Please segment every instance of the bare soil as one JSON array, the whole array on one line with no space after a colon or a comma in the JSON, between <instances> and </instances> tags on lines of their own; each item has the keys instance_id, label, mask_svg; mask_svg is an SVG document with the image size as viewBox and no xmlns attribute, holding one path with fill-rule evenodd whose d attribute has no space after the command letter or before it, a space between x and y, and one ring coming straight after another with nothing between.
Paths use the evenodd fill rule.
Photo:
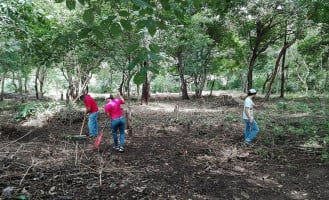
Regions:
<instances>
[{"instance_id":1,"label":"bare soil","mask_svg":"<svg viewBox=\"0 0 329 200\"><path fill-rule=\"evenodd\" d=\"M99 149L93 149L94 138L74 140L67 135L79 135L83 119L81 114L78 120L66 121L59 118L60 114L51 118L47 118L47 123L41 127L23 126L23 122L14 123L7 120L11 114L1 110L0 143L0 199L54 199L59 200L82 199L216 199L242 200L247 199L279 199L329 199L329 164L320 159L318 151L299 148L299 141L293 137L277 138L272 135L271 122L262 126L254 147L243 146L243 122L241 118L241 100L238 95L234 97L224 95L183 101L176 97L154 95L149 105L140 105L136 102L130 102L125 107L130 106L132 117L132 135L126 134L125 153L120 153L112 149L112 138L108 126L104 131L104 138ZM98 121L102 129L107 120L102 112ZM273 140L272 146L265 142L265 136ZM87 127L84 127L83 134L87 133ZM263 107L266 111L266 102Z\"/></svg>"}]
</instances>

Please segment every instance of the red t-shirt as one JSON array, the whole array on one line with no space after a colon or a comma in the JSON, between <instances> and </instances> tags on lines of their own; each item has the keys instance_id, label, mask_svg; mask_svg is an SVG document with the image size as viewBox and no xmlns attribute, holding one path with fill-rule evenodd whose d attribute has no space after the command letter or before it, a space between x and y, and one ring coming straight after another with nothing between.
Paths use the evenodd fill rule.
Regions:
<instances>
[{"instance_id":1,"label":"red t-shirt","mask_svg":"<svg viewBox=\"0 0 329 200\"><path fill-rule=\"evenodd\" d=\"M112 101L105 105L105 113L109 113L112 120L115 119L119 118L119 117L123 116L123 112L120 106L120 105L124 103L125 102L120 99L113 99Z\"/></svg>"},{"instance_id":2,"label":"red t-shirt","mask_svg":"<svg viewBox=\"0 0 329 200\"><path fill-rule=\"evenodd\" d=\"M85 98L84 103L87 109L89 108L89 113L93 113L98 111L98 107L96 102L88 93L86 96L85 94Z\"/></svg>"}]
</instances>

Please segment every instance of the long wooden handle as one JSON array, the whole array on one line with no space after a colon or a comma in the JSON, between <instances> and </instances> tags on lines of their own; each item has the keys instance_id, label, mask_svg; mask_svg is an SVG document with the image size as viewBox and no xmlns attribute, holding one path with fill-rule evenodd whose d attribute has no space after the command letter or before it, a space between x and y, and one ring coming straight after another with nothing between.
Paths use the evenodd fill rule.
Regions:
<instances>
[{"instance_id":1,"label":"long wooden handle","mask_svg":"<svg viewBox=\"0 0 329 200\"><path fill-rule=\"evenodd\" d=\"M86 118L86 115L84 115L83 123L80 131L80 137L82 134L83 130Z\"/></svg>"}]
</instances>

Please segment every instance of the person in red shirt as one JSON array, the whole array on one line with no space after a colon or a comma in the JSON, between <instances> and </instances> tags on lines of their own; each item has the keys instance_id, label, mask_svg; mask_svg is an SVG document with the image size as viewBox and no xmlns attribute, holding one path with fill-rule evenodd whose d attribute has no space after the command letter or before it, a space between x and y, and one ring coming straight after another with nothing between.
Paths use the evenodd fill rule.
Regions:
<instances>
[{"instance_id":1,"label":"person in red shirt","mask_svg":"<svg viewBox=\"0 0 329 200\"><path fill-rule=\"evenodd\" d=\"M86 108L86 112L85 115L89 115L88 123L89 133L90 136L95 137L98 135L98 119L99 111L98 106L95 100L88 94L84 94L80 96L80 101L81 99L84 103Z\"/></svg>"},{"instance_id":2,"label":"person in red shirt","mask_svg":"<svg viewBox=\"0 0 329 200\"><path fill-rule=\"evenodd\" d=\"M104 109L105 110L105 114L110 118L111 122L111 126L113 139L114 143L113 147L114 149L119 151L120 152L124 152L125 129L126 124L126 120L123 114L123 112L121 108L121 104L124 104L125 102L123 98L120 94L118 94L118 98L114 98L113 95L109 95L111 96L104 98L107 102ZM119 129L120 134L119 141L118 140L117 132Z\"/></svg>"}]
</instances>

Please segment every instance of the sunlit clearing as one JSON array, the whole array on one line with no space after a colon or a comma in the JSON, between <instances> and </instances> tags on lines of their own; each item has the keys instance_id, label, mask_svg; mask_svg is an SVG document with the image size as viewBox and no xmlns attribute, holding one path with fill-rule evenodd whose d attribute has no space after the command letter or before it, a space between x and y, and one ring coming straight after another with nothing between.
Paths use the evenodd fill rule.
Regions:
<instances>
[{"instance_id":1,"label":"sunlit clearing","mask_svg":"<svg viewBox=\"0 0 329 200\"><path fill-rule=\"evenodd\" d=\"M151 105L149 105L148 104L147 109L155 111L172 112L174 112L175 106L177 105L173 104L155 103ZM179 107L179 112L201 112L199 111L206 112L222 112L222 110L214 109L203 109L202 107L192 108L185 108Z\"/></svg>"}]
</instances>

